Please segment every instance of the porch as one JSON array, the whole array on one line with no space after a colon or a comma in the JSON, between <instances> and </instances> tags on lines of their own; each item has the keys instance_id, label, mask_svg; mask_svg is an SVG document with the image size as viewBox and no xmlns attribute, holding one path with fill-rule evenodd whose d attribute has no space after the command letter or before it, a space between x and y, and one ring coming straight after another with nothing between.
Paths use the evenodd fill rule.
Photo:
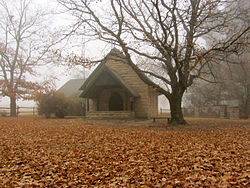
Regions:
<instances>
[{"instance_id":1,"label":"porch","mask_svg":"<svg viewBox=\"0 0 250 188\"><path fill-rule=\"evenodd\" d=\"M114 119L133 119L135 117L135 113L131 111L91 111L93 112L88 112L86 113L86 117L84 118L91 120L97 120Z\"/></svg>"}]
</instances>

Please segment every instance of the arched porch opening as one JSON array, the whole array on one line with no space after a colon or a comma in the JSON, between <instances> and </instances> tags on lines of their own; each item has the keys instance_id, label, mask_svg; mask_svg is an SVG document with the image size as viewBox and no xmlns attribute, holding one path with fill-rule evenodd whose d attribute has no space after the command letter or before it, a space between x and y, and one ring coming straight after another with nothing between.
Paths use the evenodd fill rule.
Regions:
<instances>
[{"instance_id":1,"label":"arched porch opening","mask_svg":"<svg viewBox=\"0 0 250 188\"><path fill-rule=\"evenodd\" d=\"M109 111L123 111L123 100L120 94L116 92L112 93L112 94L109 100Z\"/></svg>"}]
</instances>

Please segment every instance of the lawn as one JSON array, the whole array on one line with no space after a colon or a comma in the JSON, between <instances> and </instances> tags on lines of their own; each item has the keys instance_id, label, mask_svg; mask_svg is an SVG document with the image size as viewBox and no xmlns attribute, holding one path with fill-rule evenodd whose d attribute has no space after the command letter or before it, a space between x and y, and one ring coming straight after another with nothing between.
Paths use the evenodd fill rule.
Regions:
<instances>
[{"instance_id":1,"label":"lawn","mask_svg":"<svg viewBox=\"0 0 250 188\"><path fill-rule=\"evenodd\" d=\"M160 121L154 124L148 121L142 122L110 122L56 119L12 118L0 118L0 187L61 187L65 186L86 187L189 187L232 187L249 187L249 150L250 120L192 119L188 119L189 126L165 127L166 122Z\"/></svg>"}]
</instances>

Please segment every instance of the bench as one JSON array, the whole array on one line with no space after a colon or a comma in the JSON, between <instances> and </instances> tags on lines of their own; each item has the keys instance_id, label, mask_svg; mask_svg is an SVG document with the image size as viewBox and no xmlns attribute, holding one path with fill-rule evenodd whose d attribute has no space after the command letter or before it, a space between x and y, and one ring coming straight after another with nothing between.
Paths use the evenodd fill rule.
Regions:
<instances>
[{"instance_id":1,"label":"bench","mask_svg":"<svg viewBox=\"0 0 250 188\"><path fill-rule=\"evenodd\" d=\"M169 123L171 118L169 117L158 116L156 117L152 117L154 123L155 123L157 119L167 119L167 120Z\"/></svg>"}]
</instances>

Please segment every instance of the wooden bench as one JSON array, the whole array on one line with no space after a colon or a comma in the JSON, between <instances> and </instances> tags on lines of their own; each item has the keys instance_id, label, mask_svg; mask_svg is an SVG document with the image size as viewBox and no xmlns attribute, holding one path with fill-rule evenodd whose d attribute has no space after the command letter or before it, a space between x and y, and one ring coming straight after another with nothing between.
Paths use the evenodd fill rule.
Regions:
<instances>
[{"instance_id":1,"label":"wooden bench","mask_svg":"<svg viewBox=\"0 0 250 188\"><path fill-rule=\"evenodd\" d=\"M154 123L155 123L157 119L167 119L168 122L170 122L170 117L156 116L158 117L152 117Z\"/></svg>"}]
</instances>

